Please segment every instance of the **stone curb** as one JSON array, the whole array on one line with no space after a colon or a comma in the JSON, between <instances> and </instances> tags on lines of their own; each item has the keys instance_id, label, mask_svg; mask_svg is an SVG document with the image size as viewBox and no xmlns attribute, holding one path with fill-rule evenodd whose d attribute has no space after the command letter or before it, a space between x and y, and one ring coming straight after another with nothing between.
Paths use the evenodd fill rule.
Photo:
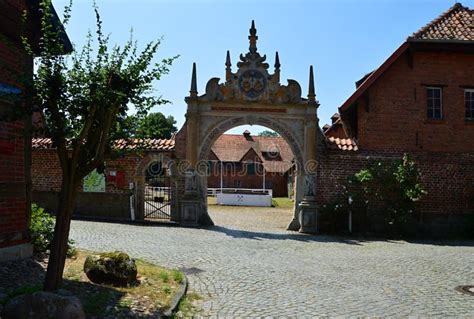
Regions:
<instances>
[{"instance_id":1,"label":"stone curb","mask_svg":"<svg viewBox=\"0 0 474 319\"><path fill-rule=\"evenodd\" d=\"M171 317L176 311L181 301L186 294L188 286L188 280L185 274L183 272L183 280L181 283L177 293L171 303L170 307L162 313L165 318Z\"/></svg>"}]
</instances>

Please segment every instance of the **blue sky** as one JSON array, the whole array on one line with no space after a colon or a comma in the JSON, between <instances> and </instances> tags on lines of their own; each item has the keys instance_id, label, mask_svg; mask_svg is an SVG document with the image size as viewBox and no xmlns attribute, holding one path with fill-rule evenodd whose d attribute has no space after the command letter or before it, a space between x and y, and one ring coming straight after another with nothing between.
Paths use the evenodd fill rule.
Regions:
<instances>
[{"instance_id":1,"label":"blue sky","mask_svg":"<svg viewBox=\"0 0 474 319\"><path fill-rule=\"evenodd\" d=\"M134 29L135 37L141 45L163 36L163 42L159 52L159 58L180 55L169 74L156 83L156 93L171 101L170 105L162 106L154 109L168 115L173 115L181 128L186 108L184 98L189 92L192 63L197 62L198 92L203 95L206 82L213 77L225 78L225 60L226 50L230 50L234 71L239 54L248 51L248 31L251 20L255 20L259 38L258 49L261 54L267 54L267 60L273 67L275 51L279 51L282 83L286 85L286 79L298 80L303 89L303 95L307 96L309 65L314 65L317 97L321 104L318 111L321 126L330 121L330 117L355 89L354 82L370 71L376 68L411 34L454 5L455 0L251 0L96 0L102 14L104 30L111 34L111 43L123 44L128 38L130 27ZM72 19L67 29L70 38L78 46L83 45L87 29L94 29L94 16L91 5L93 0L74 0ZM61 12L67 0L52 0L57 10ZM462 5L474 7L474 0L464 0ZM254 134L262 129L254 126L249 128ZM242 132L241 127L233 132Z\"/></svg>"}]
</instances>

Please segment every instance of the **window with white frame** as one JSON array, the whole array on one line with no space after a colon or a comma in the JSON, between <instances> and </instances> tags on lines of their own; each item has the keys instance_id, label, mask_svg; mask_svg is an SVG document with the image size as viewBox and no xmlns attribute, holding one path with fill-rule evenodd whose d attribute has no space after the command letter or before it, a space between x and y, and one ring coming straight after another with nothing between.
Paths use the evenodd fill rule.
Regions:
<instances>
[{"instance_id":1,"label":"window with white frame","mask_svg":"<svg viewBox=\"0 0 474 319\"><path fill-rule=\"evenodd\" d=\"M469 120L474 120L474 89L466 89L465 92L465 118Z\"/></svg>"},{"instance_id":2,"label":"window with white frame","mask_svg":"<svg viewBox=\"0 0 474 319\"><path fill-rule=\"evenodd\" d=\"M427 117L430 119L442 119L443 116L442 111L442 88L440 87L427 87Z\"/></svg>"}]
</instances>

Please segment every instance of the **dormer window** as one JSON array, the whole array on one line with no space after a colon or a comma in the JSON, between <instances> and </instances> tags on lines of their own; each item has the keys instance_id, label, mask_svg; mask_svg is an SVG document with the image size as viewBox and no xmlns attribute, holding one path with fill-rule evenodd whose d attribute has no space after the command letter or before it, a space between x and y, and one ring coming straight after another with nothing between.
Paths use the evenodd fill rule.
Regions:
<instances>
[{"instance_id":1,"label":"dormer window","mask_svg":"<svg viewBox=\"0 0 474 319\"><path fill-rule=\"evenodd\" d=\"M442 111L442 88L440 87L427 87L427 115L428 119L442 119L443 116Z\"/></svg>"},{"instance_id":2,"label":"dormer window","mask_svg":"<svg viewBox=\"0 0 474 319\"><path fill-rule=\"evenodd\" d=\"M465 118L468 120L474 120L474 89L466 89L465 92Z\"/></svg>"}]
</instances>

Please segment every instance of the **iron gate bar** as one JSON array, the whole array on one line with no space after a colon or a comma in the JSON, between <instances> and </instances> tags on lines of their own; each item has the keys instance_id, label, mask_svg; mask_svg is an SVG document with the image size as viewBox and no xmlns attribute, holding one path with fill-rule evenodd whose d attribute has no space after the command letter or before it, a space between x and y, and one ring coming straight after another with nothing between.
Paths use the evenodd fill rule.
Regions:
<instances>
[{"instance_id":1,"label":"iron gate bar","mask_svg":"<svg viewBox=\"0 0 474 319\"><path fill-rule=\"evenodd\" d=\"M145 219L158 219L169 220L171 216L170 217L171 203L171 190L169 186L148 186L148 184L145 188L144 207L145 210L144 215Z\"/></svg>"},{"instance_id":2,"label":"iron gate bar","mask_svg":"<svg viewBox=\"0 0 474 319\"><path fill-rule=\"evenodd\" d=\"M152 213L159 212L169 217L170 217L170 215L164 211L163 212L163 208L167 207L169 204L170 203L165 203L159 207L156 206L152 204L154 202L147 202L148 205L155 209Z\"/></svg>"}]
</instances>

